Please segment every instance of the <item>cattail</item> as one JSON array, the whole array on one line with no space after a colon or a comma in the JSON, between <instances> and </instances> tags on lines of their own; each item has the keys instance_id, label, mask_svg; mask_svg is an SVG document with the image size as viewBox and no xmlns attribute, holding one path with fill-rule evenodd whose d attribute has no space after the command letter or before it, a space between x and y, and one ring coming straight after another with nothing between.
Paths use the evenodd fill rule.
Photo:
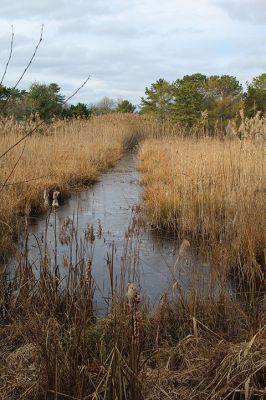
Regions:
<instances>
[{"instance_id":1,"label":"cattail","mask_svg":"<svg viewBox=\"0 0 266 400\"><path fill-rule=\"evenodd\" d=\"M73 237L75 230L74 224L72 219L70 217L66 217L64 220L63 224L60 231L60 241L62 245L66 245L70 243Z\"/></svg>"},{"instance_id":2,"label":"cattail","mask_svg":"<svg viewBox=\"0 0 266 400\"><path fill-rule=\"evenodd\" d=\"M48 192L45 188L43 195L44 201L44 205L47 209L49 206L49 190Z\"/></svg>"},{"instance_id":3,"label":"cattail","mask_svg":"<svg viewBox=\"0 0 266 400\"><path fill-rule=\"evenodd\" d=\"M190 242L188 240L184 239L181 244L179 249L178 254L176 261L174 265L174 271L175 271L177 266L180 259L186 257L188 253L190 246Z\"/></svg>"},{"instance_id":4,"label":"cattail","mask_svg":"<svg viewBox=\"0 0 266 400\"><path fill-rule=\"evenodd\" d=\"M58 197L60 193L59 191L54 191L53 194L53 198L52 207L55 208L59 207Z\"/></svg>"},{"instance_id":5,"label":"cattail","mask_svg":"<svg viewBox=\"0 0 266 400\"><path fill-rule=\"evenodd\" d=\"M85 233L85 237L90 243L94 243L95 239L96 239L94 231L94 227L93 224L89 224Z\"/></svg>"},{"instance_id":6,"label":"cattail","mask_svg":"<svg viewBox=\"0 0 266 400\"><path fill-rule=\"evenodd\" d=\"M132 367L133 371L136 371L137 367L137 361L136 357L135 357L138 352L139 342L139 328L140 312L139 308L140 298L137 288L135 284L131 282L129 282L127 286L127 296L131 303L132 321L132 343L134 350L133 354L134 353L135 355L133 360L132 361Z\"/></svg>"},{"instance_id":7,"label":"cattail","mask_svg":"<svg viewBox=\"0 0 266 400\"><path fill-rule=\"evenodd\" d=\"M169 306L169 302L168 299L167 294L163 294L161 298L160 299L157 310L157 313L163 312L164 313L166 308Z\"/></svg>"},{"instance_id":8,"label":"cattail","mask_svg":"<svg viewBox=\"0 0 266 400\"><path fill-rule=\"evenodd\" d=\"M178 255L179 257L183 257L187 256L189 248L190 248L190 242L188 240L184 239L181 244L179 250Z\"/></svg>"},{"instance_id":9,"label":"cattail","mask_svg":"<svg viewBox=\"0 0 266 400\"><path fill-rule=\"evenodd\" d=\"M139 300L139 296L136 285L134 283L130 282L129 282L127 286L127 296L128 298L132 303L137 300L138 302Z\"/></svg>"}]
</instances>

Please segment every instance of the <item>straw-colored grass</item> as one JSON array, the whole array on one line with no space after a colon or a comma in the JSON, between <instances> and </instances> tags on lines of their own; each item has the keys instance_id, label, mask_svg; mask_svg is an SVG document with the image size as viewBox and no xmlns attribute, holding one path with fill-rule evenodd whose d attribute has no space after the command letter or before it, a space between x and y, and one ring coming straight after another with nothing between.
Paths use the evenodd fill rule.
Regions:
<instances>
[{"instance_id":1,"label":"straw-colored grass","mask_svg":"<svg viewBox=\"0 0 266 400\"><path fill-rule=\"evenodd\" d=\"M74 265L71 258L66 258L65 280L54 266L53 258L45 257L46 242L41 247L43 257L39 259L40 275L36 277L27 257L27 245L12 280L3 282L3 295L0 301L0 399L7 400L61 400L65 399L134 400L165 399L188 400L265 399L266 365L265 355L266 347L265 310L256 316L245 312L233 295L220 293L216 298L203 298L195 293L185 295L182 291L171 298L164 295L154 312L149 312L147 306L139 296L137 286L130 283L126 294L124 288L126 282L122 280L118 286L112 284L116 281L112 268L110 268L110 290L109 307L104 318L97 318L97 306L94 301L94 266L89 262L84 245ZM74 248L79 245L73 241Z\"/></svg>"},{"instance_id":2,"label":"straw-colored grass","mask_svg":"<svg viewBox=\"0 0 266 400\"><path fill-rule=\"evenodd\" d=\"M133 115L117 115L98 117L87 120L56 121L49 126L42 126L26 140L17 146L4 157L0 161L0 252L7 249L11 242L10 237L16 235L17 215L41 211L44 206L43 194L44 189L61 191L61 198L78 185L94 181L101 172L115 163L121 156L124 149L134 146L148 131L147 126L141 123L141 119ZM34 122L18 123L7 119L3 124L0 133L0 144L1 154L24 135L26 131L34 126Z\"/></svg>"},{"instance_id":3,"label":"straw-colored grass","mask_svg":"<svg viewBox=\"0 0 266 400\"><path fill-rule=\"evenodd\" d=\"M266 303L257 304L252 310L245 307L245 302L221 285L213 297L197 295L196 290L189 293L174 285L170 294L162 296L157 307L151 311L140 296L137 284L129 283L126 290L127 262L121 265L121 281L117 280L112 263L107 262L107 270L110 276L110 295L105 316L100 318L94 296L94 267L87 250L94 241L88 234L81 242L75 241L74 229L63 269L57 267L57 258L47 242L40 242L40 258L34 266L29 263L27 242L11 277L0 274L0 400L61 400L65 399L130 400L158 399L195 400L240 400L265 399L266 365L265 359ZM184 257L191 243L213 250L222 267L238 259L243 268L253 260L253 266L259 269L259 254L265 247L265 184L264 145L247 142L223 142L212 139L179 139L146 140L140 151L145 207L154 224L175 229L183 240L177 257ZM17 185L9 187L21 201L11 208L15 215L34 205L38 209L43 202L42 193L44 187L67 192L79 183L94 180L102 170L115 162L125 148L150 135L148 125L139 125L139 119L107 118L93 120L56 123L51 126L54 131L52 136L31 138L26 145L20 167L25 164L25 173L44 173L45 169L37 170L41 158L50 173L49 177L21 185L21 196ZM44 146L38 159L32 157L40 147ZM58 170L53 162L56 155L60 162ZM22 178L13 174L11 182ZM73 262L72 251L78 256ZM46 162L45 153L49 158L50 164ZM25 187L30 192L27 198ZM36 266L40 273L35 275Z\"/></svg>"},{"instance_id":4,"label":"straw-colored grass","mask_svg":"<svg viewBox=\"0 0 266 400\"><path fill-rule=\"evenodd\" d=\"M204 248L212 249L221 267L241 265L242 270L246 267L258 268L258 264L263 264L266 245L266 150L265 142L239 141L231 141L208 138L198 140L197 139L172 139L148 140L142 146L140 153L140 166L144 191L143 197L146 210L153 224L176 230L182 238L192 238L194 243Z\"/></svg>"}]
</instances>

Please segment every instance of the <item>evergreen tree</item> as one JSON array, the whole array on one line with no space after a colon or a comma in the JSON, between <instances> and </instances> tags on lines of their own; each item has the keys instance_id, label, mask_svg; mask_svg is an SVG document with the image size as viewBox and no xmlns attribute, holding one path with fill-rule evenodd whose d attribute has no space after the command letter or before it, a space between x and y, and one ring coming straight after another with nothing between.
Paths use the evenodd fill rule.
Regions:
<instances>
[{"instance_id":1,"label":"evergreen tree","mask_svg":"<svg viewBox=\"0 0 266 400\"><path fill-rule=\"evenodd\" d=\"M91 115L91 111L86 104L80 102L75 105L71 105L63 109L62 114L63 117L72 118L79 118L77 117L84 118L89 118Z\"/></svg>"},{"instance_id":2,"label":"evergreen tree","mask_svg":"<svg viewBox=\"0 0 266 400\"><path fill-rule=\"evenodd\" d=\"M197 122L201 115L201 112L205 109L204 94L204 87L206 80L206 76L199 73L190 75L186 75L181 79L177 79L174 83L174 103L172 109L172 119L177 122L190 126Z\"/></svg>"},{"instance_id":3,"label":"evergreen tree","mask_svg":"<svg viewBox=\"0 0 266 400\"><path fill-rule=\"evenodd\" d=\"M205 102L209 117L211 127L217 120L226 122L230 119L234 118L241 108L243 106L242 101L243 94L242 91L242 87L238 80L234 77L229 75L224 75L220 76L214 75L207 78L204 88Z\"/></svg>"},{"instance_id":4,"label":"evergreen tree","mask_svg":"<svg viewBox=\"0 0 266 400\"><path fill-rule=\"evenodd\" d=\"M63 105L64 97L60 93L60 87L56 83L52 83L48 85L42 84L36 82L32 84L29 91L27 95L27 103L29 112L33 114L38 114L41 119L48 120L54 116L59 116L63 109Z\"/></svg>"},{"instance_id":5,"label":"evergreen tree","mask_svg":"<svg viewBox=\"0 0 266 400\"><path fill-rule=\"evenodd\" d=\"M117 102L119 103L118 104L116 110L117 112L128 113L134 113L136 109L136 106L132 104L132 103L127 100L121 100Z\"/></svg>"},{"instance_id":6,"label":"evergreen tree","mask_svg":"<svg viewBox=\"0 0 266 400\"><path fill-rule=\"evenodd\" d=\"M261 111L265 116L266 112L266 73L264 73L252 79L252 83L248 84L247 91L245 94L245 103L244 101L245 108L245 112L248 117L252 117L253 116L259 111Z\"/></svg>"},{"instance_id":7,"label":"evergreen tree","mask_svg":"<svg viewBox=\"0 0 266 400\"><path fill-rule=\"evenodd\" d=\"M159 121L163 122L170 116L173 104L173 87L170 83L163 79L160 79L156 81L157 82L152 84L150 88L146 87L145 92L146 98L142 97L141 100L141 113L146 113L158 117Z\"/></svg>"}]
</instances>

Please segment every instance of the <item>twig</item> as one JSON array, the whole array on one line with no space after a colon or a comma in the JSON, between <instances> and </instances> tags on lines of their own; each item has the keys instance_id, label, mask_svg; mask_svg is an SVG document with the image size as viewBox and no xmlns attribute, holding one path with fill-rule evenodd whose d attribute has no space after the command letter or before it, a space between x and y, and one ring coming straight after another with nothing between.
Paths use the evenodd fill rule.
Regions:
<instances>
[{"instance_id":1,"label":"twig","mask_svg":"<svg viewBox=\"0 0 266 400\"><path fill-rule=\"evenodd\" d=\"M8 61L7 61L3 75L1 79L0 85L2 85L3 82L9 65L12 55L13 49L14 35L13 28L13 24L11 27L12 31L11 38L10 51Z\"/></svg>"},{"instance_id":2,"label":"twig","mask_svg":"<svg viewBox=\"0 0 266 400\"><path fill-rule=\"evenodd\" d=\"M82 399L68 395L57 391L57 392L54 390L48 390L49 393L57 394L61 396L69 399L78 400L82 400Z\"/></svg>"},{"instance_id":3,"label":"twig","mask_svg":"<svg viewBox=\"0 0 266 400\"><path fill-rule=\"evenodd\" d=\"M2 184L0 183L1 186L5 187L21 184L26 183L37 180L46 178L50 178L52 176L50 175L44 175L42 176L36 177L21 181L19 181L11 183Z\"/></svg>"},{"instance_id":4,"label":"twig","mask_svg":"<svg viewBox=\"0 0 266 400\"><path fill-rule=\"evenodd\" d=\"M16 168L18 164L21 159L25 149L26 142L25 140L21 153L15 163L11 171L7 177L4 182L1 186L1 190L0 193L2 190L6 185L9 179L12 175Z\"/></svg>"},{"instance_id":5,"label":"twig","mask_svg":"<svg viewBox=\"0 0 266 400\"><path fill-rule=\"evenodd\" d=\"M29 68L32 63L33 60L36 55L38 49L42 41L43 35L43 31L44 25L42 25L41 30L41 32L39 40L32 55L30 60L26 66L26 67L21 75L18 80L12 88L12 89L7 95L4 101L4 104L6 104L9 100L13 92L17 87L23 78L25 74ZM11 47L10 56L6 66L6 69L3 76L2 81L4 77L8 66L11 59L13 48L13 35L14 37L13 30L13 25L12 28L12 35Z\"/></svg>"},{"instance_id":6,"label":"twig","mask_svg":"<svg viewBox=\"0 0 266 400\"><path fill-rule=\"evenodd\" d=\"M6 226L10 229L11 232L12 230L11 226L4 221L0 220L0 224L2 224Z\"/></svg>"},{"instance_id":7,"label":"twig","mask_svg":"<svg viewBox=\"0 0 266 400\"><path fill-rule=\"evenodd\" d=\"M62 103L64 105L79 92L86 84L89 80L90 79L90 75L89 75L80 87L72 94Z\"/></svg>"},{"instance_id":8,"label":"twig","mask_svg":"<svg viewBox=\"0 0 266 400\"><path fill-rule=\"evenodd\" d=\"M42 41L43 35L43 31L44 25L42 24L40 37L38 42L33 53L31 58L23 72L16 83L12 88L13 90L16 89L19 84L32 63L33 60L36 55L38 49Z\"/></svg>"}]
</instances>

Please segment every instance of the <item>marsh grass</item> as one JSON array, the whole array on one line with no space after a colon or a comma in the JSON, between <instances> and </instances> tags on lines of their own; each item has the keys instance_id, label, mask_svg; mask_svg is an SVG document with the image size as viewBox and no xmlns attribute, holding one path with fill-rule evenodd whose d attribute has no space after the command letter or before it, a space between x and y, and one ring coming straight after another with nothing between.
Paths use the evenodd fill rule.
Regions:
<instances>
[{"instance_id":1,"label":"marsh grass","mask_svg":"<svg viewBox=\"0 0 266 400\"><path fill-rule=\"evenodd\" d=\"M222 291L214 298L198 296L195 290L185 294L180 290L170 297L165 294L155 309L149 309L141 297L137 285L131 282L127 285L125 281L126 271L120 271L120 276L115 276L112 264L112 253L107 258L107 267L110 279L110 294L105 314L99 317L95 299L94 264L85 249L94 245L94 235L85 233L83 243L76 238L77 227L73 226L68 232L68 247L70 252L64 261L64 266L57 265L57 259L45 241L39 249L40 255L37 266L31 265L27 256L28 252L27 238L21 255L13 273L7 277L3 286L0 321L0 387L1 399L10 400L55 399L59 400L70 399L80 400L91 399L107 400L170 399L235 399L255 398L262 400L265 393L266 364L265 359L265 313L261 313L257 319L246 313L241 303L231 294Z\"/></svg>"},{"instance_id":2,"label":"marsh grass","mask_svg":"<svg viewBox=\"0 0 266 400\"><path fill-rule=\"evenodd\" d=\"M8 228L13 236L19 215L25 215L25 243L17 262L12 264L10 274L6 271L1 272L0 287L0 398L4 400L128 400L150 399L203 400L238 400L265 399L266 365L266 303L247 307L257 293L257 279L262 284L265 247L265 144L248 141L224 141L207 138L184 139L182 131L179 138L168 137L177 133L172 126L162 128L153 121L133 116L116 115L97 118L87 121L55 121L46 131L28 139L20 160L8 183L30 180L24 183L2 187L0 211L3 239ZM106 260L110 283L109 295L102 300L107 303L105 313L97 309L95 298L97 283L93 278L96 266L86 249L93 249L96 232L89 226L82 242L77 235L77 226L67 220L58 238L55 231L53 248L49 249L46 237L40 244L37 264L31 264L28 254L28 215L44 208L43 191L60 191L64 196L78 186L97 179L98 174L117 160L124 151L149 136L158 138L145 141L140 152L140 165L143 176L144 202L147 214L154 225L173 229L178 233L181 244L177 261L186 255L190 244L198 246L212 254L212 262L216 270L217 291L214 296L198 296L196 288L184 293L177 283L170 293L163 294L159 304L150 310L134 282L126 282L127 261L122 264L119 276L115 276L112 251ZM7 125L1 136L1 148L5 149L19 138L25 127L6 120ZM2 163L2 183L13 169L22 149L17 147ZM232 266L237 269L236 279L240 284L238 293L224 285L224 275ZM68 246L69 254L62 259L56 255L58 239ZM57 215L55 207L48 212L56 229ZM134 222L130 229L140 229ZM10 236L6 236L6 244L10 243ZM158 139L163 134L167 137Z\"/></svg>"},{"instance_id":3,"label":"marsh grass","mask_svg":"<svg viewBox=\"0 0 266 400\"><path fill-rule=\"evenodd\" d=\"M190 236L201 245L210 246L214 245L218 248L224 249L224 245L230 246L230 250L223 255L228 258L228 264L239 256L245 264L245 260L262 261L265 246L266 186L265 144L248 141L222 141L215 139L206 138L201 140L187 139L174 139L148 140L142 146L140 152L140 166L144 191L143 197L147 211L153 223L159 226L163 225L176 230L181 237Z\"/></svg>"},{"instance_id":4,"label":"marsh grass","mask_svg":"<svg viewBox=\"0 0 266 400\"><path fill-rule=\"evenodd\" d=\"M101 172L113 165L122 155L124 151L132 149L142 139L159 133L159 129L155 123L146 122L136 115L117 115L96 117L89 120L76 119L55 121L49 125L43 126L25 141L16 147L0 160L0 253L8 253L8 249L12 247L12 237L16 237L20 220L19 216L26 214L36 214L45 208L43 197L44 190L51 191L61 191L61 200L77 187L94 182ZM23 136L26 132L36 125L36 121L17 122L11 119L3 120L0 130L0 142L1 154Z\"/></svg>"}]
</instances>

